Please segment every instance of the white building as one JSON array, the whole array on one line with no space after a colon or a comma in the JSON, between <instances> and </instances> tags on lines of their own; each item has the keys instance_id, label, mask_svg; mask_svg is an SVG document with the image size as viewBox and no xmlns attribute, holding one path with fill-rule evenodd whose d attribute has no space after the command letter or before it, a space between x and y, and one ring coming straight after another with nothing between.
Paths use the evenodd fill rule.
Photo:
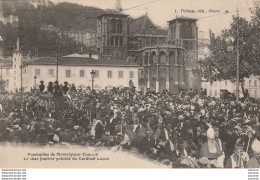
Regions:
<instances>
[{"instance_id":1,"label":"white building","mask_svg":"<svg viewBox=\"0 0 260 180\"><path fill-rule=\"evenodd\" d=\"M209 96L219 98L220 96L220 89L227 90L230 92L235 94L236 92L236 84L237 83L226 80L222 80L224 81L217 81L212 84L209 82L202 82L202 88L208 89L207 90L208 97ZM259 99L260 97L260 77L252 76L252 77L244 79L244 89L248 89L248 90L250 97ZM240 97L243 97L241 86L239 86L240 93Z\"/></svg>"},{"instance_id":2,"label":"white building","mask_svg":"<svg viewBox=\"0 0 260 180\"><path fill-rule=\"evenodd\" d=\"M2 24L6 24L5 25L9 23L14 26L18 26L18 20L19 22L18 17L19 16L10 15L6 17L4 17L3 12L4 11L0 12L0 21L4 23Z\"/></svg>"},{"instance_id":3,"label":"white building","mask_svg":"<svg viewBox=\"0 0 260 180\"><path fill-rule=\"evenodd\" d=\"M220 91L221 89L226 90L227 90L232 93L235 93L236 87L236 83L234 83L228 80L224 80L226 81L217 81L212 83L212 84L209 82L202 82L202 87L203 89L207 89L207 95L213 97L219 98L220 96Z\"/></svg>"},{"instance_id":4,"label":"white building","mask_svg":"<svg viewBox=\"0 0 260 180\"><path fill-rule=\"evenodd\" d=\"M29 0L29 4L33 5L34 7L35 8L36 8L40 6L48 6L49 4L49 0Z\"/></svg>"},{"instance_id":5,"label":"white building","mask_svg":"<svg viewBox=\"0 0 260 180\"><path fill-rule=\"evenodd\" d=\"M13 91L14 91L13 86L13 79L14 81L13 74L13 68L12 63L8 63L6 64L1 64L0 67L0 79L5 81L5 90L10 92Z\"/></svg>"},{"instance_id":6,"label":"white building","mask_svg":"<svg viewBox=\"0 0 260 180\"><path fill-rule=\"evenodd\" d=\"M3 4L2 0L0 0L0 22L1 22L6 25L7 24L9 23L14 26L18 26L18 20L19 22L18 16L10 15L5 17L4 15L4 11Z\"/></svg>"},{"instance_id":7,"label":"white building","mask_svg":"<svg viewBox=\"0 0 260 180\"><path fill-rule=\"evenodd\" d=\"M107 88L118 87L129 87L129 82L131 79L139 91L138 82L138 77L139 65L125 61L103 60L99 60L87 57L63 57L59 59L58 64L58 81L63 84L66 80L70 84L74 83L77 88L81 87L85 88L88 86L92 87L92 81L90 72L93 70L96 72L94 80L94 89L98 90ZM51 80L53 83L56 79L57 62L55 57L44 57L23 63L22 74L22 85L25 91L30 91L31 88L34 88L35 84L34 77L37 77L36 82L36 87L39 88L39 83L42 79L45 82L46 88ZM20 90L21 84L21 72L19 67L21 63L22 58L20 53L16 52L13 57L14 77L14 87Z\"/></svg>"},{"instance_id":8,"label":"white building","mask_svg":"<svg viewBox=\"0 0 260 180\"><path fill-rule=\"evenodd\" d=\"M82 43L83 44L87 46L85 47L95 47L96 45L96 34L95 30L91 29L90 30L82 31L68 31L64 33L66 34L70 37L76 42Z\"/></svg>"}]
</instances>

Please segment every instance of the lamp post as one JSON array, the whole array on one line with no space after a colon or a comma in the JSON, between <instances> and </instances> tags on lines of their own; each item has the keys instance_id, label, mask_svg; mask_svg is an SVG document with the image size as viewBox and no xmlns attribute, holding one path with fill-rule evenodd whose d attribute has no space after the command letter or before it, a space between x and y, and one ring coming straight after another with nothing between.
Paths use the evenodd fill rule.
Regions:
<instances>
[{"instance_id":1,"label":"lamp post","mask_svg":"<svg viewBox=\"0 0 260 180\"><path fill-rule=\"evenodd\" d=\"M34 89L36 89L36 86L37 76L34 76Z\"/></svg>"},{"instance_id":2,"label":"lamp post","mask_svg":"<svg viewBox=\"0 0 260 180\"><path fill-rule=\"evenodd\" d=\"M95 73L97 73L93 70L89 73L91 73L92 83L92 91L93 89L94 81Z\"/></svg>"}]
</instances>

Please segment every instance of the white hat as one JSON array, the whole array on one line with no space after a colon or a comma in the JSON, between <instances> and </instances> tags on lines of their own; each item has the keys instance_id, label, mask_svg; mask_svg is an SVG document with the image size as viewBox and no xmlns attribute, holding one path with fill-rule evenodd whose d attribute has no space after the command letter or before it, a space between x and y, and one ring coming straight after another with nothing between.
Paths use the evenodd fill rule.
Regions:
<instances>
[{"instance_id":1,"label":"white hat","mask_svg":"<svg viewBox=\"0 0 260 180\"><path fill-rule=\"evenodd\" d=\"M78 130L79 128L78 124L77 126L76 124L74 127L75 130Z\"/></svg>"},{"instance_id":2,"label":"white hat","mask_svg":"<svg viewBox=\"0 0 260 180\"><path fill-rule=\"evenodd\" d=\"M210 139L214 139L215 138L215 134L214 129L210 127L207 131L207 138Z\"/></svg>"},{"instance_id":3,"label":"white hat","mask_svg":"<svg viewBox=\"0 0 260 180\"><path fill-rule=\"evenodd\" d=\"M255 139L251 145L252 150L257 153L260 153L260 141L256 139L256 141Z\"/></svg>"}]
</instances>

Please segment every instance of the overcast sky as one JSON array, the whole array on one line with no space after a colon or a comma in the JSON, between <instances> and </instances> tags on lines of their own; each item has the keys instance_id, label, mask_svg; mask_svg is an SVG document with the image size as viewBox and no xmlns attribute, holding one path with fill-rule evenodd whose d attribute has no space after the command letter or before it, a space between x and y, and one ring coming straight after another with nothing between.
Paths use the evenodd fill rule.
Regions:
<instances>
[{"instance_id":1,"label":"overcast sky","mask_svg":"<svg viewBox=\"0 0 260 180\"><path fill-rule=\"evenodd\" d=\"M251 14L249 8L253 7L253 0L157 0L121 0L121 4L123 9L133 8L131 7L140 6L123 12L123 13L127 14L134 18L138 17L145 14L147 12L152 21L157 25L166 28L167 26L167 21L173 19L177 16L183 16L195 18L199 18L198 23L199 31L209 32L207 30L212 29L215 33L219 34L221 30L229 27L233 15L237 14L235 13L236 9L238 6L241 17L246 17L249 21ZM64 1L88 6L92 6L97 7L103 9L115 9L116 0L51 0L56 3ZM233 12L231 13L225 14L226 11ZM193 9L196 13L191 12ZM211 13L210 10L215 10ZM147 5L139 6L143 4Z\"/></svg>"}]
</instances>

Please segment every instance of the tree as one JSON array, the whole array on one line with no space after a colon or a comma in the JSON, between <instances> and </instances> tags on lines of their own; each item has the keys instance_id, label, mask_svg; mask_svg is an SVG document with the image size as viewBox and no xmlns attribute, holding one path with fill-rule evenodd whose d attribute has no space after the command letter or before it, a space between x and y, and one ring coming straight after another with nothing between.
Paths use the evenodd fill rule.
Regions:
<instances>
[{"instance_id":1,"label":"tree","mask_svg":"<svg viewBox=\"0 0 260 180\"><path fill-rule=\"evenodd\" d=\"M245 95L244 86L244 78L248 78L253 75L260 76L260 60L259 62L260 54L260 48L259 44L260 34L260 21L256 17L255 13L251 21L247 21L246 19L233 16L233 20L230 28L222 31L221 35L217 36L212 32L210 30L210 46L209 44L210 55L203 60L199 60L200 64L203 78L207 81L212 82L220 80L230 80L234 83L236 80L237 42L238 40L239 56L240 63L239 76L239 80L243 94ZM228 47L233 45L233 50L229 52ZM238 36L236 35L238 30ZM256 15L260 15L259 13Z\"/></svg>"},{"instance_id":2,"label":"tree","mask_svg":"<svg viewBox=\"0 0 260 180\"><path fill-rule=\"evenodd\" d=\"M5 80L1 80L0 78L0 92L4 92L5 90L6 84Z\"/></svg>"}]
</instances>

